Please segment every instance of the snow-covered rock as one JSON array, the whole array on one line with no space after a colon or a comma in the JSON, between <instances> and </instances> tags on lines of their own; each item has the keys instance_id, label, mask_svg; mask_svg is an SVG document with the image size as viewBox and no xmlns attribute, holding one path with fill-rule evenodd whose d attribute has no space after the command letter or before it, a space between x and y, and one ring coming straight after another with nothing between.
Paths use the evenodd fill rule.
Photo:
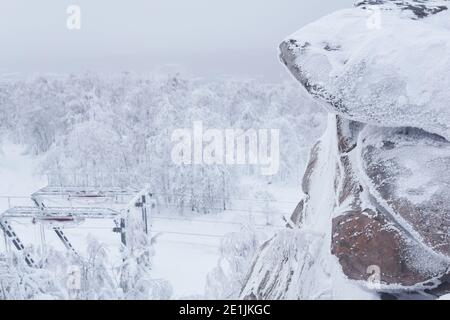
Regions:
<instances>
[{"instance_id":1,"label":"snow-covered rock","mask_svg":"<svg viewBox=\"0 0 450 320\"><path fill-rule=\"evenodd\" d=\"M436 188L428 191L420 205L411 202L411 194L401 191L415 185L425 186L424 170L411 169L400 164L416 165L439 173L442 169L440 165L441 156L450 154L448 149L441 150L441 144L448 144L443 138L430 134L418 129L401 129L379 128L371 126L358 126L353 130L350 122L337 117L337 133L340 143L339 166L335 191L336 204L332 221L333 237L331 246L333 254L338 258L344 273L352 280L369 280L368 270L379 269L378 280L383 290L391 291L404 290L432 290L440 285L450 265L450 261L446 251L448 244L448 227L445 222L450 206L442 196L445 184L440 181L428 183ZM419 154L424 151L429 152L428 157L417 157L411 161L411 154ZM432 151L424 146L437 148ZM404 149L408 147L412 148L413 152ZM430 201L438 197L442 200ZM415 190L414 195L421 191Z\"/></svg>"},{"instance_id":2,"label":"snow-covered rock","mask_svg":"<svg viewBox=\"0 0 450 320\"><path fill-rule=\"evenodd\" d=\"M419 129L409 128L391 129L370 127L363 131L360 138L362 170L360 176L366 183L372 194L385 206L387 211L391 212L394 218L399 221L408 228L410 234L436 251L450 258L450 142L438 136L430 134Z\"/></svg>"},{"instance_id":3,"label":"snow-covered rock","mask_svg":"<svg viewBox=\"0 0 450 320\"><path fill-rule=\"evenodd\" d=\"M337 175L336 170L339 165L338 156L338 137L336 133L336 116L329 116L327 131L311 151L309 163L303 179L303 188L304 198L298 208L302 208L302 214L294 213L292 223L297 226L292 230L282 231L262 247L258 257L255 261L246 284L240 297L247 299L326 299L337 298L342 299L358 297L364 299L374 298L371 294L355 284L347 281L337 259L330 254L332 237L332 221L335 205Z\"/></svg>"},{"instance_id":4,"label":"snow-covered rock","mask_svg":"<svg viewBox=\"0 0 450 320\"><path fill-rule=\"evenodd\" d=\"M446 291L447 275L450 265L450 260L444 250L448 244L448 227L435 221L433 217L437 209L436 218L443 212L444 218L449 206L443 201L439 207L424 200L422 210L406 213L421 215L422 220L430 219L429 223L418 223L405 214L404 208L393 205L411 200L398 188L388 194L388 202L379 193L376 188L405 178L412 179L411 183L423 181L422 176L406 170L396 171L397 166L382 165L381 159L396 159L401 163L404 145L403 140L420 141L415 145L417 152L427 144L447 144L445 140L417 129L411 131L368 126L343 119L338 116L330 115L327 132L312 150L308 167L303 180L304 198L299 206L303 212L295 212L291 220L295 230L283 232L264 245L253 267L242 293L242 298L301 299L340 298L346 297L359 298L372 297L366 291L387 293L398 296L407 291L438 295ZM432 161L440 158L445 151L438 149L433 152L428 149L428 157L414 159L431 171L441 169ZM432 188L433 182L430 176L430 193L439 198L442 188ZM384 134L392 139L378 139ZM392 150L396 150L397 157L392 157ZM382 150L385 142L389 151ZM390 135L393 130L399 135ZM274 274L269 270L277 270Z\"/></svg>"},{"instance_id":5,"label":"snow-covered rock","mask_svg":"<svg viewBox=\"0 0 450 320\"><path fill-rule=\"evenodd\" d=\"M449 106L450 92L447 87L450 82L450 14L448 1L395 1L373 0L360 2L355 8L339 11L308 25L286 39L281 45L281 58L295 76L312 95L326 102L325 107L331 112L335 112L348 119L371 124L397 127L408 126L415 127L450 138L450 110Z\"/></svg>"},{"instance_id":6,"label":"snow-covered rock","mask_svg":"<svg viewBox=\"0 0 450 320\"><path fill-rule=\"evenodd\" d=\"M242 293L243 298L305 299L326 298L371 298L370 293L398 297L415 293L427 298L438 297L450 292L450 125L450 92L445 86L450 83L450 16L448 1L420 0L366 0L357 3L356 8L337 12L307 26L281 44L281 59L310 94L319 99L330 113L327 132L312 150L302 185L304 196L288 224L294 230L282 232L264 245L254 264Z\"/></svg>"}]
</instances>

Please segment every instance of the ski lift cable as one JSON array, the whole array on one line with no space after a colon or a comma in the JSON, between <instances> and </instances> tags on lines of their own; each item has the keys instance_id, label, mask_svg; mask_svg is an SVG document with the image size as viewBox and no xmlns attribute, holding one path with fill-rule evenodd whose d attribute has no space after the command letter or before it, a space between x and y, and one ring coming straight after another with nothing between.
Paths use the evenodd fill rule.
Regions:
<instances>
[{"instance_id":1,"label":"ski lift cable","mask_svg":"<svg viewBox=\"0 0 450 320\"><path fill-rule=\"evenodd\" d=\"M244 201L261 202L281 203L298 204L298 202L294 201L281 200L271 199L242 198L226 197L214 197L209 199L218 201L221 200ZM191 196L190 194L176 193L166 193L154 192L153 195L167 196L184 197L190 200ZM206 195L197 195L200 196L208 196Z\"/></svg>"},{"instance_id":2,"label":"ski lift cable","mask_svg":"<svg viewBox=\"0 0 450 320\"><path fill-rule=\"evenodd\" d=\"M243 201L268 203L279 203L294 204L298 204L298 202L294 201L281 200L271 199L241 198L227 197L217 198L219 197L208 198L214 201L221 201L225 200L232 201ZM191 199L192 195L179 193L170 193L152 192L152 195L178 197L182 197L188 200ZM29 196L18 196L0 195L0 199L29 199ZM87 189L84 187L71 187L67 189ZM101 191L102 187L94 188L96 187L89 187L89 189L97 189ZM128 193L123 193L123 195L133 195L135 194L130 192ZM60 189L62 188L52 187L48 189ZM200 197L208 195L197 195ZM55 190L55 195L57 194Z\"/></svg>"},{"instance_id":3,"label":"ski lift cable","mask_svg":"<svg viewBox=\"0 0 450 320\"><path fill-rule=\"evenodd\" d=\"M175 218L170 217L153 216L152 219L159 220L167 220L182 221L186 221L194 223L198 222L201 223L219 224L226 225L224 224L231 225L242 225L246 224L243 222L223 221L206 220L198 219ZM253 226L262 227L273 227L273 226L261 224L252 224Z\"/></svg>"},{"instance_id":4,"label":"ski lift cable","mask_svg":"<svg viewBox=\"0 0 450 320\"><path fill-rule=\"evenodd\" d=\"M222 238L231 233L217 234L210 234L189 232L175 231L171 231L154 229L152 230L154 233L169 234L183 235L190 236L209 237L218 238ZM90 230L108 230L111 228L101 227L81 227L83 226L76 228L83 230L83 229ZM266 227L269 229L275 229L279 230L284 229L283 227L269 226Z\"/></svg>"},{"instance_id":5,"label":"ski lift cable","mask_svg":"<svg viewBox=\"0 0 450 320\"><path fill-rule=\"evenodd\" d=\"M213 210L216 211L225 212L229 211L234 212L246 212L256 214L254 213L261 214L271 214L276 213L282 215L289 214L293 212L281 212L277 210L270 211L256 210L236 208L229 208L223 209L225 208L211 207L201 207L197 209L209 210ZM173 204L166 204L161 207L171 207L190 210L193 207L189 206L184 206L180 207L179 205Z\"/></svg>"},{"instance_id":6,"label":"ski lift cable","mask_svg":"<svg viewBox=\"0 0 450 320\"><path fill-rule=\"evenodd\" d=\"M219 249L220 247L220 245L214 245L202 243L198 243L185 241L169 240L160 240L158 241L162 241L166 243L177 243L189 245L196 246L208 247L216 249Z\"/></svg>"}]
</instances>

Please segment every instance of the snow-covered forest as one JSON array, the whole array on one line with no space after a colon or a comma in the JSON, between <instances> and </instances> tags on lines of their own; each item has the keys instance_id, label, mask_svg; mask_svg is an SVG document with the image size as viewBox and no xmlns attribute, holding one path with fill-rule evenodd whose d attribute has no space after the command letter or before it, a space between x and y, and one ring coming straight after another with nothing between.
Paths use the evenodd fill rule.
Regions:
<instances>
[{"instance_id":1,"label":"snow-covered forest","mask_svg":"<svg viewBox=\"0 0 450 320\"><path fill-rule=\"evenodd\" d=\"M277 215L277 186L285 186L295 193L303 171L311 145L324 130L325 114L300 88L294 80L278 84L254 80L224 78L209 80L179 75L137 75L130 73L107 75L86 73L81 75L42 76L4 81L0 84L1 140L5 149L1 157L8 158L8 145L21 146L20 157L32 158L35 165L31 175L57 177L93 175L123 179L140 188L147 186L157 200L158 213L168 217L211 215L214 222L218 214L238 220L234 224L236 232L225 233L217 244L217 265L204 274L206 285L203 297L218 298L237 298L258 247L272 232L257 230L248 225L254 211L263 213L255 217L257 224L283 225L282 217ZM151 266L142 266L130 252L121 252L132 267L132 271L115 265L101 237L94 234L82 246L87 256L82 261L82 283L90 283L74 296L66 288L67 270L71 264L60 251L49 250L43 255L38 253L40 245L30 245L26 248L40 258L43 269L22 279L24 270L28 268L18 257L14 267L6 263L2 281L4 298L78 298L82 299L137 298L150 299L171 297L170 279L152 280ZM178 128L191 128L194 121L202 121L205 127L221 129L234 128L245 130L253 128L280 128L280 168L276 175L260 176L253 165L206 165L180 166L171 161L171 133ZM293 201L283 213L286 217L295 205ZM272 185L276 188L274 194L267 188Z\"/></svg>"},{"instance_id":2,"label":"snow-covered forest","mask_svg":"<svg viewBox=\"0 0 450 320\"><path fill-rule=\"evenodd\" d=\"M107 173L122 172L139 184L150 184L152 190L166 204L173 204L206 213L212 208L223 207L223 201L242 192L239 188L239 177L258 175L252 166L178 166L171 161L171 133L177 128L192 128L194 121L203 121L205 127L221 129L234 128L245 130L253 128L276 128L281 130L280 168L277 174L266 178L266 182L295 182L301 179L310 147L324 129L324 114L318 106L302 92L296 82L290 81L280 84L265 83L260 81L226 79L209 81L175 75L145 77L125 73L111 77L89 74L60 77L36 77L31 79L2 83L0 87L0 103L2 139L27 146L27 153L46 156L41 167L42 173L72 173L100 172Z\"/></svg>"}]
</instances>

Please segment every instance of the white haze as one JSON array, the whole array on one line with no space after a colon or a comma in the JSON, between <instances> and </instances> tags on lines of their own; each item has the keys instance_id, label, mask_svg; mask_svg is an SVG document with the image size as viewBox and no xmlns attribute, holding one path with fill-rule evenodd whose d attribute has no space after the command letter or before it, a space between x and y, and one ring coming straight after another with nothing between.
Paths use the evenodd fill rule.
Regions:
<instances>
[{"instance_id":1,"label":"white haze","mask_svg":"<svg viewBox=\"0 0 450 320\"><path fill-rule=\"evenodd\" d=\"M0 36L2 52L0 59L0 74L14 73L25 74L45 72L65 73L89 70L99 72L119 72L125 70L140 72L180 70L198 75L216 76L223 75L261 77L276 80L287 75L277 59L277 46L285 36L323 15L352 5L353 0L323 0L319 1L291 0L264 1L254 0L229 0L225 1L197 0L137 0L133 1L81 0L62 1L50 0L33 1L23 0L0 0ZM80 31L70 31L66 29L67 7L73 4L80 6L82 15L82 27Z\"/></svg>"}]
</instances>

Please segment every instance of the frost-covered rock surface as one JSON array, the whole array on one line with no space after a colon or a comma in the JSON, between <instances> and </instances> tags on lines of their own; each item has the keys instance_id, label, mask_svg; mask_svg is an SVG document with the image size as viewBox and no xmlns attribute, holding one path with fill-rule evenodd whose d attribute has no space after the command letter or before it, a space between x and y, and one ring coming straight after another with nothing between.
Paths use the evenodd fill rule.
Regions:
<instances>
[{"instance_id":1,"label":"frost-covered rock surface","mask_svg":"<svg viewBox=\"0 0 450 320\"><path fill-rule=\"evenodd\" d=\"M450 92L446 87L450 82L450 15L447 1L396 1L358 1L355 8L337 12L303 28L281 44L281 59L310 94L321 101L330 113L327 132L312 150L302 185L304 196L294 213L288 227L293 230L282 232L264 245L252 268L242 292L242 298L293 299L403 297L435 298L450 292L450 106Z\"/></svg>"},{"instance_id":2,"label":"frost-covered rock surface","mask_svg":"<svg viewBox=\"0 0 450 320\"><path fill-rule=\"evenodd\" d=\"M449 187L450 179L450 143L441 137L427 133L421 130L410 128L391 129L379 128L371 128L361 133L361 155L362 169L361 176L366 182L371 192L379 199L394 216L406 226L414 237L425 243L436 251L450 258L450 191Z\"/></svg>"},{"instance_id":3,"label":"frost-covered rock surface","mask_svg":"<svg viewBox=\"0 0 450 320\"><path fill-rule=\"evenodd\" d=\"M405 126L417 127L450 138L450 110L448 106L450 95L448 88L450 81L450 14L448 1L380 1L363 1L355 8L336 12L309 25L287 38L281 45L281 58L312 95L327 102L327 107L329 111L338 113L346 118L376 125L400 127Z\"/></svg>"},{"instance_id":4,"label":"frost-covered rock surface","mask_svg":"<svg viewBox=\"0 0 450 320\"><path fill-rule=\"evenodd\" d=\"M299 207L303 210L299 216L294 213L292 220L293 230L284 231L275 236L272 240L264 244L258 257L254 263L247 282L242 292L242 298L251 299L312 299L353 298L355 294L364 298L373 298L372 294L365 291L356 285L347 281L341 270L337 259L330 254L332 234L331 224L335 203L335 191L338 144L335 117L330 115L328 129L324 135L311 151L310 158L306 173L303 179L303 188L304 196Z\"/></svg>"}]
</instances>

